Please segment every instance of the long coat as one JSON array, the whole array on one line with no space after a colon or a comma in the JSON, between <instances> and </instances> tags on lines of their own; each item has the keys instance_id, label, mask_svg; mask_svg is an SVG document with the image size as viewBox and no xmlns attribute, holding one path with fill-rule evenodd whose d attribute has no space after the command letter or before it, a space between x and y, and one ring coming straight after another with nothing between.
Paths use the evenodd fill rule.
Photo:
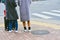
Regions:
<instances>
[{"instance_id":1,"label":"long coat","mask_svg":"<svg viewBox=\"0 0 60 40\"><path fill-rule=\"evenodd\" d=\"M6 7L6 19L11 20L17 20L18 19L18 15L16 10L15 7L17 6L15 2L15 0L7 0L5 1Z\"/></svg>"},{"instance_id":2,"label":"long coat","mask_svg":"<svg viewBox=\"0 0 60 40\"><path fill-rule=\"evenodd\" d=\"M18 4L20 8L20 17L21 21L26 21L30 20L29 9L30 3L31 5L31 0L18 0Z\"/></svg>"}]
</instances>

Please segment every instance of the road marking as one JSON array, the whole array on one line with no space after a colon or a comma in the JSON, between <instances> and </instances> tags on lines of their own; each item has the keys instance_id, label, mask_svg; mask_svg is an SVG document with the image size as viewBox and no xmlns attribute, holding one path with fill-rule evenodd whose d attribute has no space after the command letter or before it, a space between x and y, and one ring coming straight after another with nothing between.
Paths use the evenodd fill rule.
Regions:
<instances>
[{"instance_id":1,"label":"road marking","mask_svg":"<svg viewBox=\"0 0 60 40\"><path fill-rule=\"evenodd\" d=\"M60 13L60 11L58 10L52 10L50 11Z\"/></svg>"},{"instance_id":2,"label":"road marking","mask_svg":"<svg viewBox=\"0 0 60 40\"><path fill-rule=\"evenodd\" d=\"M49 12L43 12L41 13L52 15L56 16L60 16L60 14L53 13Z\"/></svg>"},{"instance_id":3,"label":"road marking","mask_svg":"<svg viewBox=\"0 0 60 40\"><path fill-rule=\"evenodd\" d=\"M42 2L38 1L37 2L35 1L31 3L38 4L48 3L48 1L40 1Z\"/></svg>"},{"instance_id":4,"label":"road marking","mask_svg":"<svg viewBox=\"0 0 60 40\"><path fill-rule=\"evenodd\" d=\"M46 19L53 18L51 17L40 14L36 13L32 13L32 15L39 17Z\"/></svg>"}]
</instances>

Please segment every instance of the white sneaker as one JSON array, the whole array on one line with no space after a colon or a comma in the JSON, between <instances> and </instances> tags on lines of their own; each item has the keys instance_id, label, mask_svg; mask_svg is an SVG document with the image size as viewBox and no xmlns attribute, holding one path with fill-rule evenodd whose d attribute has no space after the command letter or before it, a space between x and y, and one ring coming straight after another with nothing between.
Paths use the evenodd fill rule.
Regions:
<instances>
[{"instance_id":1,"label":"white sneaker","mask_svg":"<svg viewBox=\"0 0 60 40\"><path fill-rule=\"evenodd\" d=\"M31 30L27 30L30 32L31 32Z\"/></svg>"},{"instance_id":2,"label":"white sneaker","mask_svg":"<svg viewBox=\"0 0 60 40\"><path fill-rule=\"evenodd\" d=\"M17 32L19 31L14 31Z\"/></svg>"},{"instance_id":3,"label":"white sneaker","mask_svg":"<svg viewBox=\"0 0 60 40\"><path fill-rule=\"evenodd\" d=\"M10 29L9 32L12 32Z\"/></svg>"},{"instance_id":4,"label":"white sneaker","mask_svg":"<svg viewBox=\"0 0 60 40\"><path fill-rule=\"evenodd\" d=\"M24 32L27 32L27 30L24 30Z\"/></svg>"}]
</instances>

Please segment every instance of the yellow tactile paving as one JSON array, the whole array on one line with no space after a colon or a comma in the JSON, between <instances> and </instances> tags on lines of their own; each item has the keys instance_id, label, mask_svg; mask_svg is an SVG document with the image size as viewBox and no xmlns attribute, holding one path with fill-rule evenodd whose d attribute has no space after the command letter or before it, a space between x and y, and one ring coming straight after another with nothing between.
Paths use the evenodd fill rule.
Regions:
<instances>
[{"instance_id":1,"label":"yellow tactile paving","mask_svg":"<svg viewBox=\"0 0 60 40\"><path fill-rule=\"evenodd\" d=\"M41 22L35 21L31 21L32 24L34 24L46 27L50 27L56 29L60 29L60 25L48 23Z\"/></svg>"},{"instance_id":2,"label":"yellow tactile paving","mask_svg":"<svg viewBox=\"0 0 60 40\"><path fill-rule=\"evenodd\" d=\"M60 29L60 25L48 23L36 21L31 21L31 24L34 24L46 27L50 27L56 29ZM5 27L3 26L5 25L0 23L0 27ZM18 24L22 24L22 22L18 21Z\"/></svg>"},{"instance_id":3,"label":"yellow tactile paving","mask_svg":"<svg viewBox=\"0 0 60 40\"><path fill-rule=\"evenodd\" d=\"M34 24L46 27L50 27L56 29L60 29L60 25L48 23L36 21L31 21L31 24ZM21 24L20 20L18 23Z\"/></svg>"},{"instance_id":4,"label":"yellow tactile paving","mask_svg":"<svg viewBox=\"0 0 60 40\"><path fill-rule=\"evenodd\" d=\"M5 27L3 26L5 25L0 23L0 27Z\"/></svg>"}]
</instances>

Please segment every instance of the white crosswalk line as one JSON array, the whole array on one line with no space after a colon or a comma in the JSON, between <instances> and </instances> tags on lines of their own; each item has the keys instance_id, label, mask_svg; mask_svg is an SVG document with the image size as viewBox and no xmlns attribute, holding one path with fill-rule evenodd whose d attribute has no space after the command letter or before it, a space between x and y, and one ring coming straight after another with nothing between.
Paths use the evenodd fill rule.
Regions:
<instances>
[{"instance_id":1,"label":"white crosswalk line","mask_svg":"<svg viewBox=\"0 0 60 40\"><path fill-rule=\"evenodd\" d=\"M60 13L60 10L52 10L50 11Z\"/></svg>"},{"instance_id":2,"label":"white crosswalk line","mask_svg":"<svg viewBox=\"0 0 60 40\"><path fill-rule=\"evenodd\" d=\"M60 18L60 14L49 12L42 12L42 13L51 15L55 16L59 16Z\"/></svg>"},{"instance_id":3,"label":"white crosswalk line","mask_svg":"<svg viewBox=\"0 0 60 40\"><path fill-rule=\"evenodd\" d=\"M51 17L40 14L36 13L32 13L32 15L39 17L46 19L53 18Z\"/></svg>"}]
</instances>

